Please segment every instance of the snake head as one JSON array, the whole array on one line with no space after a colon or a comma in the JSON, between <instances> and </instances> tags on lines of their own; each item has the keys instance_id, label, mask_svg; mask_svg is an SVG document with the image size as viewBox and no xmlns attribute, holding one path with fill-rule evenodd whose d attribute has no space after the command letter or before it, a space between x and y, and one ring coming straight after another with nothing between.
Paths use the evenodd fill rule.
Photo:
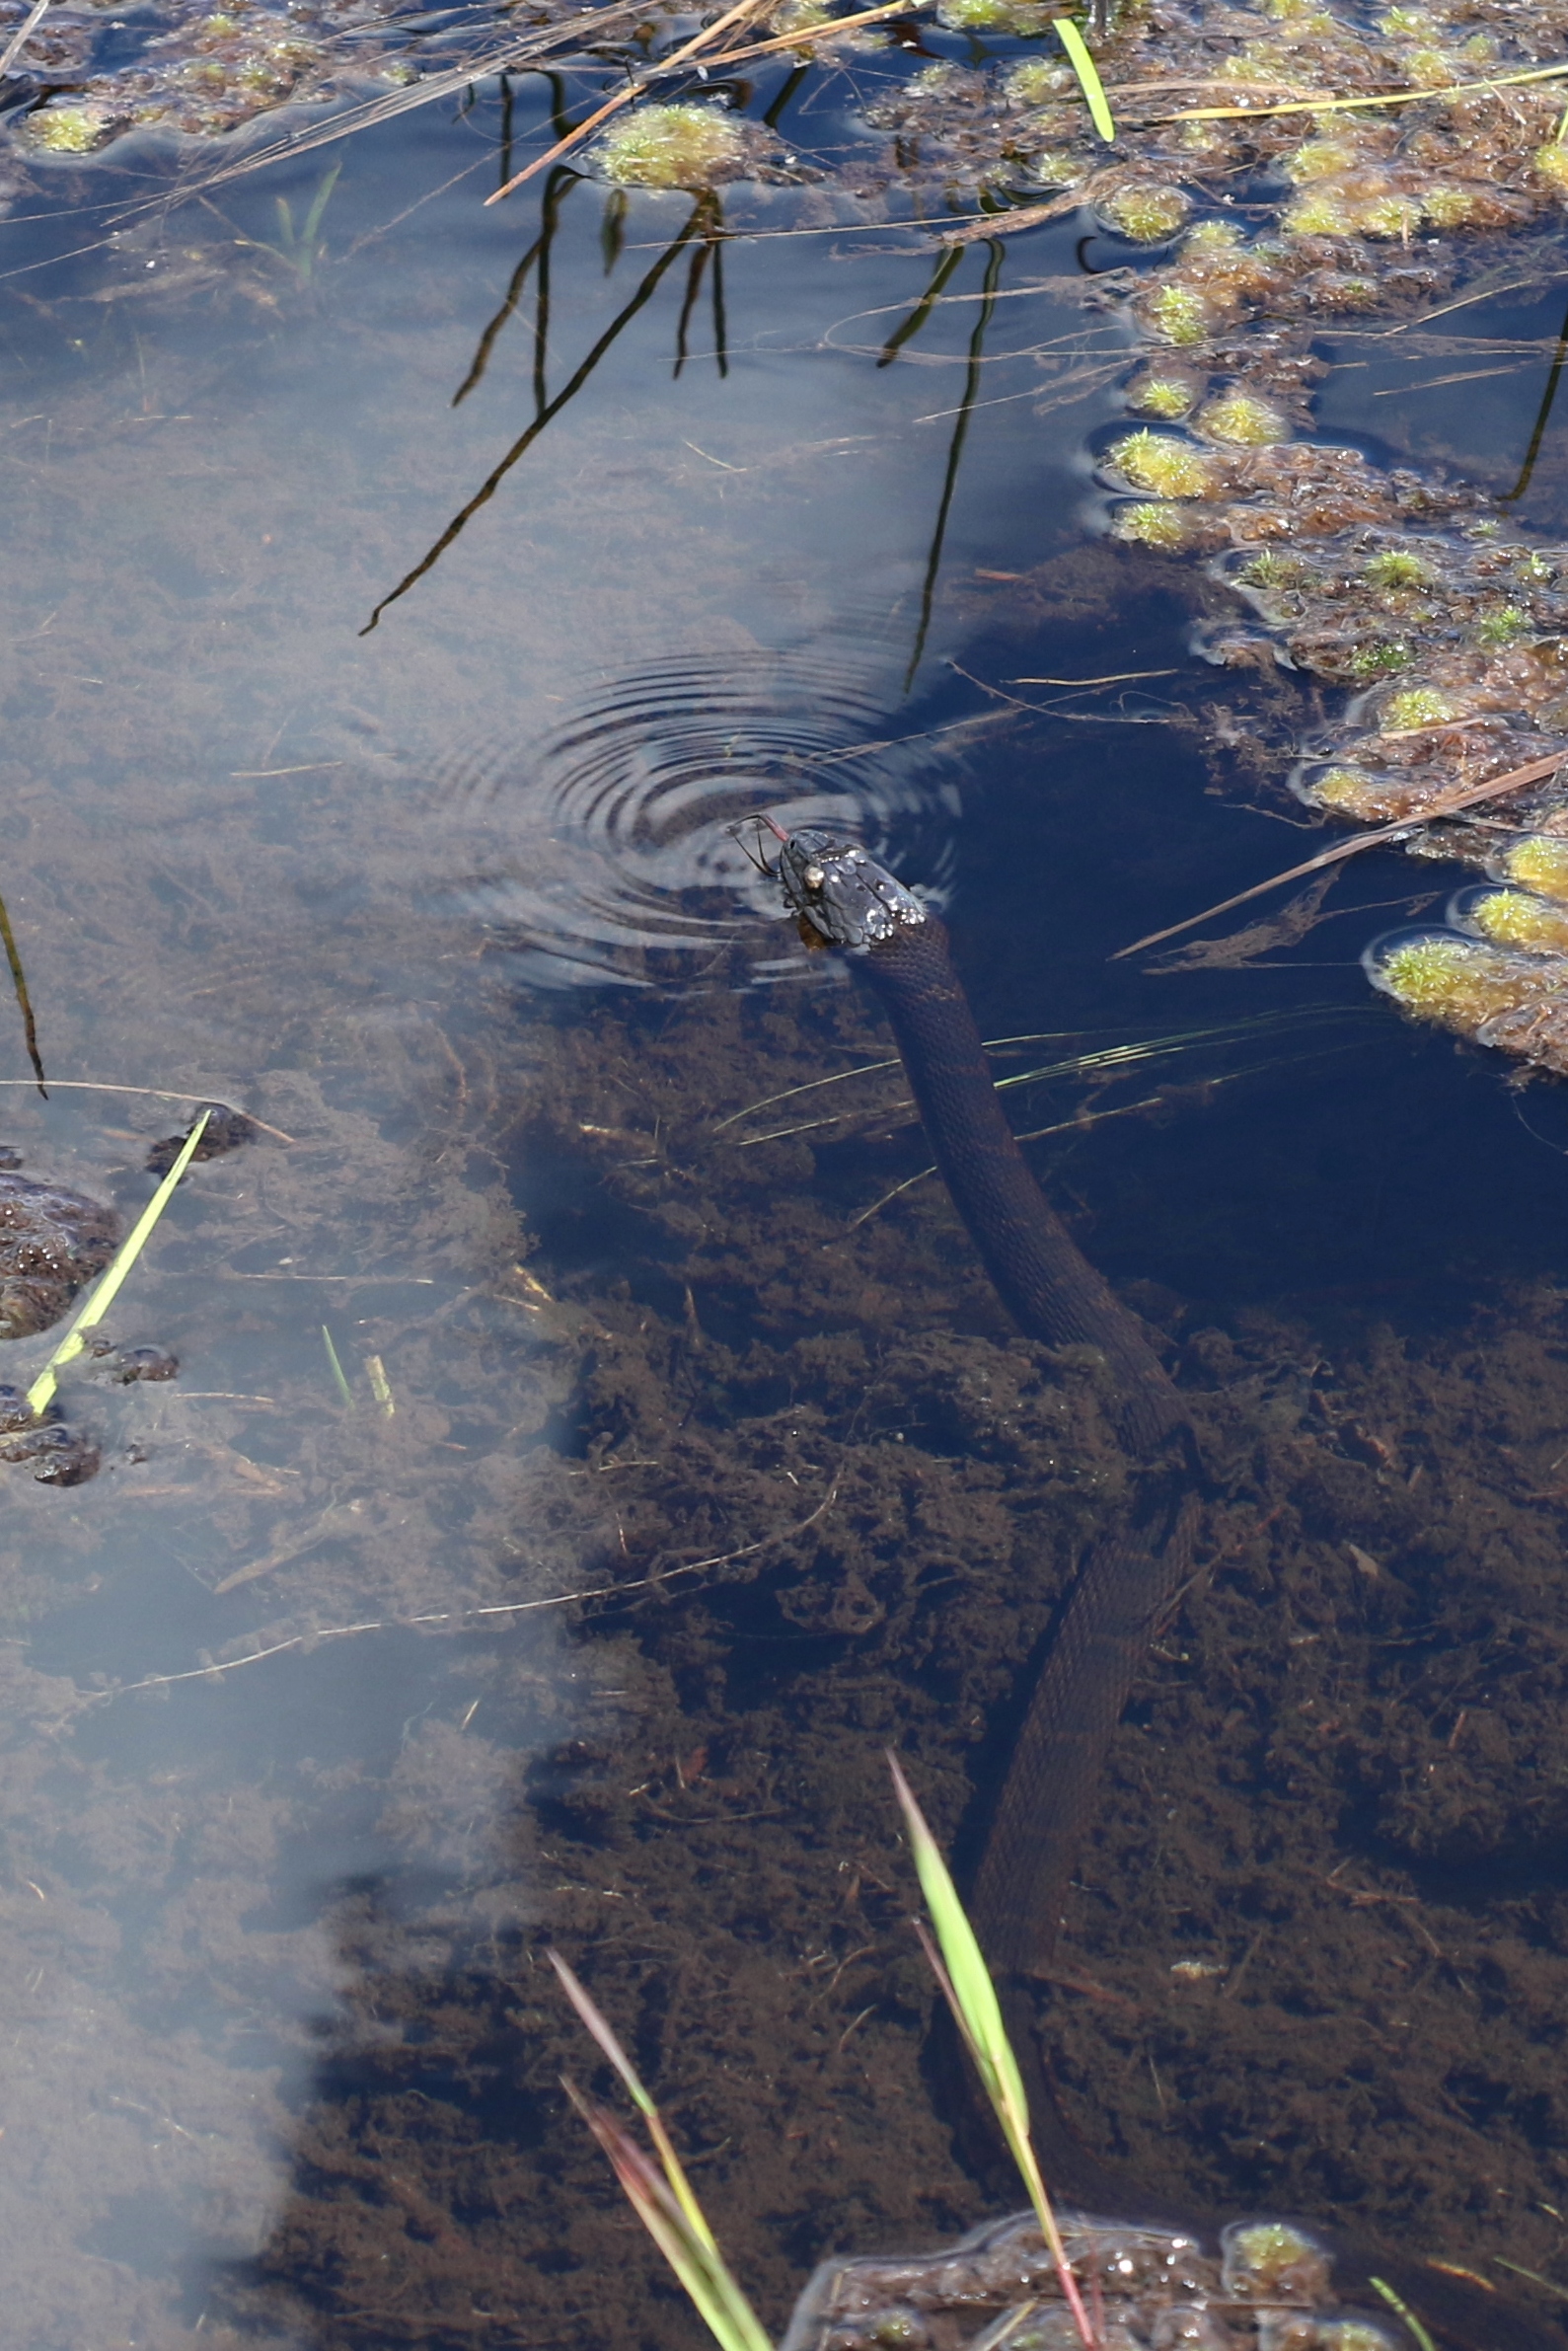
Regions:
<instances>
[{"instance_id":1,"label":"snake head","mask_svg":"<svg viewBox=\"0 0 1568 2351\"><path fill-rule=\"evenodd\" d=\"M859 846L813 827L788 834L781 847L778 871L787 908L795 915L807 944L845 949L871 948L905 930L925 923L928 917L920 901Z\"/></svg>"}]
</instances>

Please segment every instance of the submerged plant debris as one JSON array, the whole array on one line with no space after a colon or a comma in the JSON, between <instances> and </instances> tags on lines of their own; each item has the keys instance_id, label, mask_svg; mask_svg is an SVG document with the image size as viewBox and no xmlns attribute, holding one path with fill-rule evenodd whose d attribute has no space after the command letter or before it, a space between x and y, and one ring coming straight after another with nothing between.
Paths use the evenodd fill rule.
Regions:
<instances>
[{"instance_id":1,"label":"submerged plant debris","mask_svg":"<svg viewBox=\"0 0 1568 2351\"><path fill-rule=\"evenodd\" d=\"M1394 2351L1407 2340L1390 2310L1385 2321L1335 2306L1332 2256L1306 2229L1259 2219L1226 2228L1219 2259L1206 2255L1194 2239L1175 2231L1129 2227L1064 2214L1063 2237L1073 2268L1096 2299L1096 2343L1111 2351L1149 2345L1171 2351ZM986 2225L934 2254L830 2260L822 2265L795 2309L781 2351L973 2351L1004 2342L1022 2351L1075 2351L1080 2342L1032 2214Z\"/></svg>"}]
</instances>

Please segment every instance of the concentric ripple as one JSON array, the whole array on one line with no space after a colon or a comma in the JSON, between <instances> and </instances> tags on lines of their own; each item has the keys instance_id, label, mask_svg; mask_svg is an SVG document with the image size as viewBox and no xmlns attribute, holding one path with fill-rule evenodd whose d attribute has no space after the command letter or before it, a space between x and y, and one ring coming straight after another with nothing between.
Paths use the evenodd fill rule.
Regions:
<instances>
[{"instance_id":1,"label":"concentric ripple","mask_svg":"<svg viewBox=\"0 0 1568 2351\"><path fill-rule=\"evenodd\" d=\"M792 931L781 928L775 952L759 938L759 921L783 922L778 886L755 869L747 820L767 809L788 827L806 823L849 827L880 856L895 856L939 882L958 799L949 775L962 728L922 731L917 715L888 721L898 691L886 653L843 649L666 657L608 681L545 738L524 745L513 735L480 744L449 765L437 783L444 810L482 853L480 866L441 894L446 904L482 918L531 982L546 985L695 985L737 941L760 946L747 976L765 981L801 968Z\"/></svg>"}]
</instances>

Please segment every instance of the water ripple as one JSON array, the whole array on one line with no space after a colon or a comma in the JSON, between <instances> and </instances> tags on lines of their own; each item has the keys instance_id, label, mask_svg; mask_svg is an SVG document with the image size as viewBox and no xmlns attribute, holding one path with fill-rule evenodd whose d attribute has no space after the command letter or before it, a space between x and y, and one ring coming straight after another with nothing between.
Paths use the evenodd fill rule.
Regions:
<instances>
[{"instance_id":1,"label":"water ripple","mask_svg":"<svg viewBox=\"0 0 1568 2351\"><path fill-rule=\"evenodd\" d=\"M844 647L668 656L604 682L543 739L522 745L512 731L470 747L437 778L444 816L478 853L475 867L440 892L446 906L480 919L529 981L543 985L694 985L736 943L756 946L748 976L763 981L799 972L804 958L785 926L772 942L758 936L760 920L783 923L778 886L756 872L746 853L744 819L767 808L785 823L847 826L879 855L900 858L939 885L958 804L951 756L964 728L923 731L918 714L888 718L898 699L893 667L884 649Z\"/></svg>"}]
</instances>

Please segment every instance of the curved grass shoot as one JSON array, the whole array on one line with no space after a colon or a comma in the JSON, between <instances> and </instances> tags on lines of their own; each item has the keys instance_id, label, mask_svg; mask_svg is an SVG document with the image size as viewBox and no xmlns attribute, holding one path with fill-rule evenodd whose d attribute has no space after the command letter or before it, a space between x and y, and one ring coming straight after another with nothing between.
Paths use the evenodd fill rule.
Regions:
<instances>
[{"instance_id":1,"label":"curved grass shoot","mask_svg":"<svg viewBox=\"0 0 1568 2351\"><path fill-rule=\"evenodd\" d=\"M1116 137L1115 125L1107 98L1092 56L1075 23L1066 17L1052 20L1052 24L1083 92L1095 130L1103 142L1112 143Z\"/></svg>"},{"instance_id":2,"label":"curved grass shoot","mask_svg":"<svg viewBox=\"0 0 1568 2351\"><path fill-rule=\"evenodd\" d=\"M602 2012L563 1959L552 1949L547 1954L580 2019L619 2076L645 2122L660 2159L662 2177L616 2117L589 2100L563 2076L562 2086L610 2160L623 2190L723 2351L772 2351L771 2340L727 2267L652 2099Z\"/></svg>"},{"instance_id":3,"label":"curved grass shoot","mask_svg":"<svg viewBox=\"0 0 1568 2351\"><path fill-rule=\"evenodd\" d=\"M925 1949L1024 2182L1084 2350L1095 2351L1095 2335L1078 2288L1032 2146L1025 2093L990 1973L939 1850L895 1756L887 1756L920 1882L936 1935L934 1944L923 1922L916 1923Z\"/></svg>"}]
</instances>

